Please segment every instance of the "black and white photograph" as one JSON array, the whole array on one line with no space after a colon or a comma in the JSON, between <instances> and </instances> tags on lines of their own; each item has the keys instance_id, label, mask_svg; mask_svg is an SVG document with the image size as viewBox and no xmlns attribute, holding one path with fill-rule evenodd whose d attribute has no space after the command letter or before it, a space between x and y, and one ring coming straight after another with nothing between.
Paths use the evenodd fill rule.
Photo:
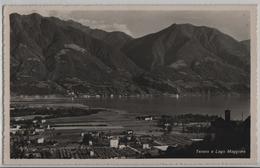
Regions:
<instances>
[{"instance_id":1,"label":"black and white photograph","mask_svg":"<svg viewBox=\"0 0 260 168\"><path fill-rule=\"evenodd\" d=\"M175 160L182 159L254 159L253 146L255 126L252 117L255 113L252 101L257 98L252 96L252 61L255 44L252 40L252 32L255 28L251 7L245 9L241 6L234 10L216 10L212 7L193 10L189 8L160 10L156 8L99 8L71 8L67 11L68 6L49 6L33 8L16 6L5 16L8 21L9 57L4 57L9 69L7 73L9 94L8 105L9 110L4 112L9 116L8 126L8 157L12 160L76 159L85 160L91 159L102 160L108 159L127 160L136 159L140 160L167 159Z\"/></svg>"}]
</instances>

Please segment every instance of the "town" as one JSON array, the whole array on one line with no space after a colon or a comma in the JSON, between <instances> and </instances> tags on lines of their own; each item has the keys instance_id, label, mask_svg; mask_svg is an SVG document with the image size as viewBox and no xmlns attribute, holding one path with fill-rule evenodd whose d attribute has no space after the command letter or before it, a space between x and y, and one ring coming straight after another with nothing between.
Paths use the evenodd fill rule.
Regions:
<instances>
[{"instance_id":1,"label":"town","mask_svg":"<svg viewBox=\"0 0 260 168\"><path fill-rule=\"evenodd\" d=\"M102 159L119 158L158 158L191 157L211 157L202 153L193 154L200 149L206 149L210 148L220 149L226 147L237 149L245 148L249 150L249 130L250 123L249 118L243 121L232 121L230 118L231 110L226 110L224 119L220 117L216 116L193 114L186 114L170 116L166 115L141 115L135 117L136 122L141 122L156 129L147 131L152 133L145 133L141 134L134 130L129 128L113 129L105 124L100 123L94 126L87 122L83 125L82 123L64 123L60 124L49 122L50 119L57 118L87 115L98 113L101 109L87 109L76 107L64 108L43 106L45 107L11 106L11 126L10 130L11 158L49 158L55 159L59 158L64 159L68 158L79 159L98 158ZM234 138L239 138L235 145L231 145ZM248 151L240 156L245 158L249 152ZM229 154L230 157L238 157L233 154ZM87 127L91 129L83 129ZM218 144L218 146L211 145Z\"/></svg>"}]
</instances>

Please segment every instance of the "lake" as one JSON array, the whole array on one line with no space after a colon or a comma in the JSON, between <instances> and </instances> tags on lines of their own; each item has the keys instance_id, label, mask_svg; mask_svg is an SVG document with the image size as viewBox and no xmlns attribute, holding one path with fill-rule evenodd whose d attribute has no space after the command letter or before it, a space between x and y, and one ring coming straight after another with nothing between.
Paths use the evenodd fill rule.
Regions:
<instances>
[{"instance_id":1,"label":"lake","mask_svg":"<svg viewBox=\"0 0 260 168\"><path fill-rule=\"evenodd\" d=\"M129 115L133 116L140 115L171 115L192 113L193 114L201 114L216 115L224 117L224 110L228 108L231 109L231 119L236 120L242 120L242 114L244 119L249 116L250 112L250 96L215 96L209 97L205 96L195 97L190 97L180 97L179 98L173 97L148 97L138 98L134 97L130 98L94 98L84 99L84 101L88 106L93 107L99 107L116 109L126 111Z\"/></svg>"}]
</instances>

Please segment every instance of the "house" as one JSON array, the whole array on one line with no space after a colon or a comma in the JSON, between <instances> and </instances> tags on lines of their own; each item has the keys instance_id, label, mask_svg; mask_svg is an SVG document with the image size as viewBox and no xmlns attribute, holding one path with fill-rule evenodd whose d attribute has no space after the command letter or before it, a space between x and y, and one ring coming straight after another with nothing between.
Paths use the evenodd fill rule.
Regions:
<instances>
[{"instance_id":1,"label":"house","mask_svg":"<svg viewBox=\"0 0 260 168\"><path fill-rule=\"evenodd\" d=\"M128 136L126 137L128 141L130 141L134 138L132 136Z\"/></svg>"},{"instance_id":2,"label":"house","mask_svg":"<svg viewBox=\"0 0 260 168\"><path fill-rule=\"evenodd\" d=\"M47 125L47 129L50 130L51 128L51 126L49 125Z\"/></svg>"},{"instance_id":3,"label":"house","mask_svg":"<svg viewBox=\"0 0 260 168\"><path fill-rule=\"evenodd\" d=\"M90 95L84 95L81 97L86 98L90 98Z\"/></svg>"},{"instance_id":4,"label":"house","mask_svg":"<svg viewBox=\"0 0 260 168\"><path fill-rule=\"evenodd\" d=\"M144 120L146 121L150 121L154 119L153 118L152 116L145 116Z\"/></svg>"},{"instance_id":5,"label":"house","mask_svg":"<svg viewBox=\"0 0 260 168\"><path fill-rule=\"evenodd\" d=\"M165 123L164 126L166 127L168 127L172 124L168 123Z\"/></svg>"},{"instance_id":6,"label":"house","mask_svg":"<svg viewBox=\"0 0 260 168\"><path fill-rule=\"evenodd\" d=\"M138 120L142 120L149 121L153 120L153 117L151 116L139 116L135 118Z\"/></svg>"},{"instance_id":7,"label":"house","mask_svg":"<svg viewBox=\"0 0 260 168\"><path fill-rule=\"evenodd\" d=\"M35 132L39 133L40 132L44 132L44 129L40 128L36 128L35 131Z\"/></svg>"},{"instance_id":8,"label":"house","mask_svg":"<svg viewBox=\"0 0 260 168\"><path fill-rule=\"evenodd\" d=\"M150 147L148 143L143 143L142 148L145 149L150 149Z\"/></svg>"},{"instance_id":9,"label":"house","mask_svg":"<svg viewBox=\"0 0 260 168\"><path fill-rule=\"evenodd\" d=\"M126 145L124 144L120 144L119 147L119 149L122 149L126 147Z\"/></svg>"},{"instance_id":10,"label":"house","mask_svg":"<svg viewBox=\"0 0 260 168\"><path fill-rule=\"evenodd\" d=\"M94 157L94 151L92 149L90 152L90 157Z\"/></svg>"},{"instance_id":11,"label":"house","mask_svg":"<svg viewBox=\"0 0 260 168\"><path fill-rule=\"evenodd\" d=\"M133 130L127 130L127 133L128 135L133 134Z\"/></svg>"},{"instance_id":12,"label":"house","mask_svg":"<svg viewBox=\"0 0 260 168\"><path fill-rule=\"evenodd\" d=\"M21 126L20 125L16 125L16 127L15 128L11 128L10 131L10 132L14 134L20 130Z\"/></svg>"},{"instance_id":13,"label":"house","mask_svg":"<svg viewBox=\"0 0 260 168\"><path fill-rule=\"evenodd\" d=\"M38 144L40 144L44 143L44 138L38 138L37 141Z\"/></svg>"},{"instance_id":14,"label":"house","mask_svg":"<svg viewBox=\"0 0 260 168\"><path fill-rule=\"evenodd\" d=\"M93 141L91 139L88 144L91 146L93 145Z\"/></svg>"},{"instance_id":15,"label":"house","mask_svg":"<svg viewBox=\"0 0 260 168\"><path fill-rule=\"evenodd\" d=\"M18 131L21 127L21 125L16 125L16 129L18 129Z\"/></svg>"},{"instance_id":16,"label":"house","mask_svg":"<svg viewBox=\"0 0 260 168\"><path fill-rule=\"evenodd\" d=\"M117 148L118 148L119 143L119 139L117 138L112 138L114 139L110 139L110 147Z\"/></svg>"}]
</instances>

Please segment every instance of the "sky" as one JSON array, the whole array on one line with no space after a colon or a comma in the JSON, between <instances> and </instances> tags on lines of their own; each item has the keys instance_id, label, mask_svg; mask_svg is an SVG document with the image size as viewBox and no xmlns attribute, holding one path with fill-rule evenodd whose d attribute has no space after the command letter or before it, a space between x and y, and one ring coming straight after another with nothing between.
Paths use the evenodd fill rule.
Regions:
<instances>
[{"instance_id":1,"label":"sky","mask_svg":"<svg viewBox=\"0 0 260 168\"><path fill-rule=\"evenodd\" d=\"M27 14L31 13L36 12L44 16L51 16L58 17L64 20L68 20L71 19L78 22L91 28L95 28L100 29L111 32L112 31L122 31L126 33L135 38L159 31L175 23L178 24L188 23L199 26L206 26L213 27L227 34L240 41L249 39L250 35L250 15L249 11L84 11L80 10L70 11L56 11L52 10L48 11L33 11L33 10L21 14Z\"/></svg>"}]
</instances>

